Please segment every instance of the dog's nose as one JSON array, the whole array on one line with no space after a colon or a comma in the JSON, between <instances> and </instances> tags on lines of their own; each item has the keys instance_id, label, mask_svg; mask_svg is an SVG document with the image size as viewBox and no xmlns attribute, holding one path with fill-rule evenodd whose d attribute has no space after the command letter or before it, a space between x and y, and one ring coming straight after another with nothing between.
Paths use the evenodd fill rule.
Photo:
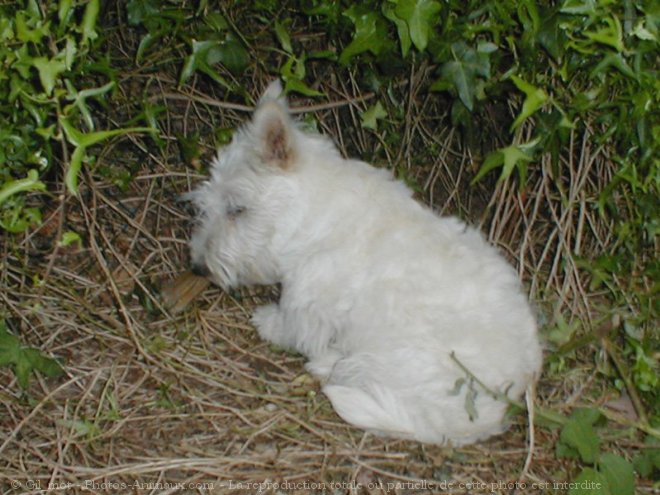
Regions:
<instances>
[{"instance_id":1,"label":"dog's nose","mask_svg":"<svg viewBox=\"0 0 660 495\"><path fill-rule=\"evenodd\" d=\"M201 277L207 277L211 274L207 266L203 263L196 262L191 264L191 272L195 275Z\"/></svg>"}]
</instances>

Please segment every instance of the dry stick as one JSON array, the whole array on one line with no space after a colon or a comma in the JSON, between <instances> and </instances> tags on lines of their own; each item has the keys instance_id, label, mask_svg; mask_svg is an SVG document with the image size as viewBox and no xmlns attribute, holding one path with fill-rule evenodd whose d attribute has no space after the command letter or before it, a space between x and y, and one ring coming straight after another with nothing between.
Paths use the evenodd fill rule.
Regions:
<instances>
[{"instance_id":1,"label":"dry stick","mask_svg":"<svg viewBox=\"0 0 660 495\"><path fill-rule=\"evenodd\" d=\"M365 431L362 435L360 441L360 442L357 447L358 449L358 453L356 457L354 458L359 459L360 459L362 451L363 451L366 440L369 433ZM359 466L354 469L352 474L351 475L351 481L356 481L359 474L361 467Z\"/></svg>"},{"instance_id":2,"label":"dry stick","mask_svg":"<svg viewBox=\"0 0 660 495\"><path fill-rule=\"evenodd\" d=\"M557 273L560 265L562 256L560 227L557 221L557 216L555 210L555 205L550 201L548 201L546 211L549 211L553 219L553 227L546 242L546 245L540 258L538 268L540 268L546 257L550 253L552 245L556 245L555 252L544 289L544 293L548 293L555 282L557 287L559 286L559 277ZM552 198L549 182L551 182L547 180L543 182L544 192L547 198ZM565 298L562 290L558 294L559 299L565 303Z\"/></svg>"},{"instance_id":3,"label":"dry stick","mask_svg":"<svg viewBox=\"0 0 660 495\"><path fill-rule=\"evenodd\" d=\"M157 95L149 99L156 100L161 98L184 101L194 101L200 103L225 109L246 112L253 112L256 107L217 100L210 98L186 94L166 92L161 95ZM360 96L348 99L331 102L317 104L291 108L290 110L292 114L302 113L323 111L367 101L377 96L373 91Z\"/></svg>"},{"instance_id":4,"label":"dry stick","mask_svg":"<svg viewBox=\"0 0 660 495\"><path fill-rule=\"evenodd\" d=\"M594 341L600 337L603 347L612 360L619 374L623 380L639 419L639 421L631 421L619 415L615 415L604 409L600 410L605 416L621 424L633 427L660 439L660 430L654 428L649 425L647 416L642 402L632 381L624 363L619 357L608 335L611 331L620 325L620 319L618 315L616 315L606 321L592 332L577 338L573 339L561 347L558 352L564 354L584 346Z\"/></svg>"},{"instance_id":5,"label":"dry stick","mask_svg":"<svg viewBox=\"0 0 660 495\"><path fill-rule=\"evenodd\" d=\"M466 367L461 363L452 351L450 354L450 358L472 379L487 393L498 400L501 400L509 404L522 410L526 410L526 406L522 402L513 400L506 395L491 389L482 382ZM651 427L648 423L644 423L640 421L632 421L620 415L611 412L605 409L599 408L599 411L606 417L623 425L632 427L644 432L656 438L660 439L660 429ZM534 407L534 415L562 426L568 422L568 418L559 413L555 413L549 409Z\"/></svg>"},{"instance_id":6,"label":"dry stick","mask_svg":"<svg viewBox=\"0 0 660 495\"><path fill-rule=\"evenodd\" d=\"M557 228L555 226L547 236L545 242L545 246L537 258L537 262L534 268L533 272L537 274L541 273L543 266L553 244L554 237L557 233ZM549 178L546 167L542 167L541 174L535 194L535 209L541 206L542 197L546 197L549 203L550 198L544 196L543 191L548 189L547 185ZM533 293L539 293L542 282L535 274L530 290ZM547 278L551 278L551 272Z\"/></svg>"},{"instance_id":7,"label":"dry stick","mask_svg":"<svg viewBox=\"0 0 660 495\"><path fill-rule=\"evenodd\" d=\"M89 238L90 246L99 266L103 272L110 286L113 295L119 307L119 312L123 319L126 325L126 330L139 353L150 363L157 364L157 361L145 351L135 331L129 312L122 299L121 294L107 265L105 260L100 252L99 247L96 241L96 232L98 224L95 218L88 218L90 229ZM90 188L93 198L94 207L96 208L96 191Z\"/></svg>"},{"instance_id":8,"label":"dry stick","mask_svg":"<svg viewBox=\"0 0 660 495\"><path fill-rule=\"evenodd\" d=\"M6 447L16 436L25 424L32 419L41 408L56 394L63 389L80 381L83 377L81 374L72 378L49 393L30 411L9 434L6 439L0 447L0 453L2 453Z\"/></svg>"},{"instance_id":9,"label":"dry stick","mask_svg":"<svg viewBox=\"0 0 660 495\"><path fill-rule=\"evenodd\" d=\"M61 240L66 214L66 205L67 197L64 192L59 198L60 199L59 214L55 245L42 279L43 283L40 289L40 294L43 295L46 286L46 282L54 266L60 246L60 238ZM65 163L69 163L68 148L65 140L61 140L62 155ZM61 135L63 132L60 125L57 125Z\"/></svg>"},{"instance_id":10,"label":"dry stick","mask_svg":"<svg viewBox=\"0 0 660 495\"><path fill-rule=\"evenodd\" d=\"M539 211L541 202L540 198L540 194L534 194L535 198L533 202L531 214L525 219L526 227L526 232L530 232L532 230L528 227L536 224L539 217ZM520 255L523 260L525 259L525 254L529 248L529 257L532 258L529 263L530 268L535 265L533 242L531 234L527 234L523 236L523 241L520 248ZM531 294L536 294L535 289L537 285L536 278L539 271L537 267L537 270L530 269L529 271L533 274L529 289ZM544 179L544 173L540 179L541 183ZM524 264L524 260L521 264L521 271Z\"/></svg>"},{"instance_id":11,"label":"dry stick","mask_svg":"<svg viewBox=\"0 0 660 495\"><path fill-rule=\"evenodd\" d=\"M565 279L565 286L569 284L570 276L575 280L571 288L574 294L579 295L584 307L588 307L588 298L580 281L579 270L573 259L572 252L579 253L578 249L581 238L581 231L583 227L584 204L583 195L585 185L588 179L589 173L598 154L599 148L595 153L591 153L587 131L585 131L576 170L574 170L572 158L569 170L571 179L566 194L566 205L558 221L562 231L568 231L570 226L570 237L574 237L573 250L569 245L568 239L562 237L564 248L567 255L567 265L570 269ZM577 228L572 216L576 208L578 216ZM586 318L591 325L590 313L586 311ZM576 303L580 302L576 297Z\"/></svg>"},{"instance_id":12,"label":"dry stick","mask_svg":"<svg viewBox=\"0 0 660 495\"><path fill-rule=\"evenodd\" d=\"M138 267L138 273L134 273L130 265L128 265L128 257L123 257L117 252L112 243L103 230L99 230L99 234L104 241L108 248L119 264L131 278L134 283L135 283L160 311L166 314L166 311L159 301L144 284L138 277L138 274L143 269ZM102 199L103 195L97 192ZM103 200L107 202L107 199Z\"/></svg>"},{"instance_id":13,"label":"dry stick","mask_svg":"<svg viewBox=\"0 0 660 495\"><path fill-rule=\"evenodd\" d=\"M246 105L216 100L215 99L187 94L182 94L176 93L167 92L156 95L148 99L151 101L157 101L163 99L176 100L188 102L192 101L229 110L232 110L246 112L253 112L254 107Z\"/></svg>"},{"instance_id":14,"label":"dry stick","mask_svg":"<svg viewBox=\"0 0 660 495\"><path fill-rule=\"evenodd\" d=\"M413 56L413 60L411 64L409 78L410 76L410 85L408 89L408 96L404 104L405 106L405 113L402 143L399 149L399 152L395 159L395 164L400 164L403 160L404 156L408 157L408 161L411 153L409 153L411 138L411 126L412 118L411 118L413 103L415 96L414 83L415 60Z\"/></svg>"},{"instance_id":15,"label":"dry stick","mask_svg":"<svg viewBox=\"0 0 660 495\"><path fill-rule=\"evenodd\" d=\"M235 458L223 455L214 457L180 458L163 458L148 462L142 462L126 463L108 466L105 469L101 468L82 466L68 465L61 467L69 472L83 474L89 477L89 481L95 481L104 477L109 478L121 475L131 475L157 472L161 470L188 469L194 469L199 470L205 466L213 467L222 462L231 465L236 463ZM254 462L253 465L263 464Z\"/></svg>"},{"instance_id":16,"label":"dry stick","mask_svg":"<svg viewBox=\"0 0 660 495\"><path fill-rule=\"evenodd\" d=\"M405 482L410 482L415 483L424 482L429 488L438 486L440 483L439 481L431 479L420 478L416 478L396 473L375 467L363 461L356 457L352 456L349 458L356 464L360 466L370 470L377 474Z\"/></svg>"},{"instance_id":17,"label":"dry stick","mask_svg":"<svg viewBox=\"0 0 660 495\"><path fill-rule=\"evenodd\" d=\"M81 397L78 398L77 404L74 409L72 416L72 418L78 418L81 409L89 396L100 376L104 372L103 368L96 370L89 384L84 391ZM63 459L67 452L74 441L72 435L75 429L75 423L71 420L69 427L69 433L65 439L61 439L58 442L58 458ZM59 465L55 465L51 475L51 482L55 481L57 475L59 470Z\"/></svg>"},{"instance_id":18,"label":"dry stick","mask_svg":"<svg viewBox=\"0 0 660 495\"><path fill-rule=\"evenodd\" d=\"M355 137L355 144L358 145L362 155L367 148L367 139L365 136L365 130L359 123L359 116L356 116L356 108L359 112L359 108L355 104L351 104L348 108L356 130ZM352 89L351 93L354 93L359 90L358 85L355 79L353 72L349 72L349 76L350 88ZM348 99L348 89L346 88L347 84L342 80L340 80L344 93L345 98ZM335 113L336 120L339 121L339 114Z\"/></svg>"},{"instance_id":19,"label":"dry stick","mask_svg":"<svg viewBox=\"0 0 660 495\"><path fill-rule=\"evenodd\" d=\"M452 350L450 357L468 377L475 381L485 392L495 399L505 402L521 410L526 410L527 406L523 402L512 399L504 393L492 389L486 385L478 378L464 365L461 362ZM542 408L535 408L535 415L561 425L565 424L568 420L564 416Z\"/></svg>"},{"instance_id":20,"label":"dry stick","mask_svg":"<svg viewBox=\"0 0 660 495\"><path fill-rule=\"evenodd\" d=\"M525 395L526 403L514 400L504 393L493 390L480 380L456 357L456 353L453 351L448 355L458 366L465 373L490 395L496 400L506 402L522 410L527 409L527 413L529 433L529 447L523 468L520 478L521 480L526 477L532 462L532 458L534 450L534 400L533 396L535 389L533 381L528 387ZM550 418L541 410L539 410L539 416L544 417L553 421L557 421L559 419L554 417Z\"/></svg>"},{"instance_id":21,"label":"dry stick","mask_svg":"<svg viewBox=\"0 0 660 495\"><path fill-rule=\"evenodd\" d=\"M534 412L535 410L534 406L535 388L535 384L533 381L528 387L526 391L525 397L528 415L528 453L521 473L519 477L519 481L524 480L528 475L532 460L535 446Z\"/></svg>"},{"instance_id":22,"label":"dry stick","mask_svg":"<svg viewBox=\"0 0 660 495\"><path fill-rule=\"evenodd\" d=\"M624 362L620 358L611 340L605 335L601 340L603 347L614 364L625 385L635 410L642 424L648 424L648 418L641 399L634 384L630 378L630 374Z\"/></svg>"}]
</instances>

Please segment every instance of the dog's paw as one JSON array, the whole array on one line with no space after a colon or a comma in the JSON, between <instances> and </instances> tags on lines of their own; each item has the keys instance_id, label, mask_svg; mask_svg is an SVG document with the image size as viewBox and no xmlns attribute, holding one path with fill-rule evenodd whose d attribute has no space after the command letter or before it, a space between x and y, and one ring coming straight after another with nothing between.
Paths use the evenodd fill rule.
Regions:
<instances>
[{"instance_id":1,"label":"dog's paw","mask_svg":"<svg viewBox=\"0 0 660 495\"><path fill-rule=\"evenodd\" d=\"M252 324L256 327L257 331L261 338L278 345L283 345L283 318L281 313L277 304L269 304L256 308L251 319Z\"/></svg>"},{"instance_id":2,"label":"dog's paw","mask_svg":"<svg viewBox=\"0 0 660 495\"><path fill-rule=\"evenodd\" d=\"M318 356L306 363L305 366L306 370L312 375L323 382L329 379L330 376L335 365L343 356L338 350L330 348L325 353Z\"/></svg>"}]
</instances>

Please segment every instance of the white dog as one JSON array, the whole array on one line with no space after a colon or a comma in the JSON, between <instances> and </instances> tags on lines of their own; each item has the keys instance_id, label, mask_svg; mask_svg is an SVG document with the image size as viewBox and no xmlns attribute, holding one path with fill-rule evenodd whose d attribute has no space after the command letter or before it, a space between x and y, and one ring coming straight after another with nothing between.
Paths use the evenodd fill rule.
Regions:
<instances>
[{"instance_id":1,"label":"white dog","mask_svg":"<svg viewBox=\"0 0 660 495\"><path fill-rule=\"evenodd\" d=\"M212 166L212 178L191 194L200 216L190 244L193 269L225 288L242 285L282 283L280 303L258 307L252 320L262 338L279 346L294 349L309 358L307 369L322 381L323 389L339 415L347 422L378 434L433 443L467 444L503 432L506 404L501 397L518 398L539 372L542 358L535 321L514 269L477 232L456 218L441 218L412 199L411 191L387 172L360 161L343 159L328 138L301 131L291 119L279 82L272 83L262 97L250 124L238 131L230 145L222 150Z\"/></svg>"}]
</instances>

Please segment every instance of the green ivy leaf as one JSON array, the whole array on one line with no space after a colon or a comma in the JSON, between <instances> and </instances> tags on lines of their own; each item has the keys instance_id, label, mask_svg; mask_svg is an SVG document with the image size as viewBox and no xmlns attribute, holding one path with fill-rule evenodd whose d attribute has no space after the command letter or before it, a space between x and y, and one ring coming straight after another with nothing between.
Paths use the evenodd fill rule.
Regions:
<instances>
[{"instance_id":1,"label":"green ivy leaf","mask_svg":"<svg viewBox=\"0 0 660 495\"><path fill-rule=\"evenodd\" d=\"M291 92L295 92L309 97L322 96L322 93L311 88L303 81L306 75L306 70L305 65L306 57L303 53L299 58L294 55L290 55L288 59L280 70L280 74L285 83L284 89L284 93L288 94Z\"/></svg>"},{"instance_id":2,"label":"green ivy leaf","mask_svg":"<svg viewBox=\"0 0 660 495\"><path fill-rule=\"evenodd\" d=\"M575 333L579 330L581 325L579 320L576 319L569 323L561 312L557 312L555 316L555 322L554 326L550 327L547 337L548 341L558 347L560 347L569 342Z\"/></svg>"},{"instance_id":3,"label":"green ivy leaf","mask_svg":"<svg viewBox=\"0 0 660 495\"><path fill-rule=\"evenodd\" d=\"M46 357L38 349L29 347L24 347L18 338L8 332L4 322L0 322L0 366L13 366L19 384L24 390L28 387L31 374L35 371L39 371L49 377L55 377L61 375L63 372L61 365L54 359Z\"/></svg>"},{"instance_id":4,"label":"green ivy leaf","mask_svg":"<svg viewBox=\"0 0 660 495\"><path fill-rule=\"evenodd\" d=\"M292 78L285 81L285 85L284 89L285 95L293 92L301 94L305 96L313 97L318 96L323 96L323 93L310 88L307 84L300 80L295 78Z\"/></svg>"},{"instance_id":5,"label":"green ivy leaf","mask_svg":"<svg viewBox=\"0 0 660 495\"><path fill-rule=\"evenodd\" d=\"M16 59L13 64L12 68L16 70L22 79L28 80L30 77L30 71L34 64L34 59L29 53L27 44L23 44L19 49L14 52ZM12 78L12 84L21 85L19 92L25 89L28 85L25 81L21 81L17 78ZM16 98L12 95L12 99Z\"/></svg>"},{"instance_id":6,"label":"green ivy leaf","mask_svg":"<svg viewBox=\"0 0 660 495\"><path fill-rule=\"evenodd\" d=\"M654 470L660 470L660 440L650 435L646 437L644 444L644 448L640 449L639 453L633 460L634 467L641 477L650 478Z\"/></svg>"},{"instance_id":7,"label":"green ivy leaf","mask_svg":"<svg viewBox=\"0 0 660 495\"><path fill-rule=\"evenodd\" d=\"M524 185L526 178L526 169L525 164L533 160L533 158L522 146L516 145L506 147L501 150L503 157L503 166L499 181L507 180L516 166L518 168L521 185Z\"/></svg>"},{"instance_id":8,"label":"green ivy leaf","mask_svg":"<svg viewBox=\"0 0 660 495\"><path fill-rule=\"evenodd\" d=\"M72 5L73 0L60 0L58 7L58 16L61 26L65 26L68 20Z\"/></svg>"},{"instance_id":9,"label":"green ivy leaf","mask_svg":"<svg viewBox=\"0 0 660 495\"><path fill-rule=\"evenodd\" d=\"M233 34L228 34L224 42L220 44L221 56L221 63L231 72L235 74L240 74L246 70L250 62L249 54L238 39Z\"/></svg>"},{"instance_id":10,"label":"green ivy leaf","mask_svg":"<svg viewBox=\"0 0 660 495\"><path fill-rule=\"evenodd\" d=\"M385 118L389 115L388 114L379 100L378 102L370 107L365 111L361 113L361 117L362 127L368 129L377 130L377 121Z\"/></svg>"},{"instance_id":11,"label":"green ivy leaf","mask_svg":"<svg viewBox=\"0 0 660 495\"><path fill-rule=\"evenodd\" d=\"M412 45L409 28L407 23L396 15L394 5L385 2L382 6L383 15L389 20L395 24L400 42L402 57L406 57Z\"/></svg>"},{"instance_id":12,"label":"green ivy leaf","mask_svg":"<svg viewBox=\"0 0 660 495\"><path fill-rule=\"evenodd\" d=\"M464 408L468 415L470 421L472 422L478 419L478 413L476 405L477 392L471 380L465 395L464 404Z\"/></svg>"},{"instance_id":13,"label":"green ivy leaf","mask_svg":"<svg viewBox=\"0 0 660 495\"><path fill-rule=\"evenodd\" d=\"M47 95L50 96L54 88L59 75L66 70L66 64L64 61L56 59L48 59L44 57L33 58L32 62L33 66L37 69L40 81Z\"/></svg>"},{"instance_id":14,"label":"green ivy leaf","mask_svg":"<svg viewBox=\"0 0 660 495\"><path fill-rule=\"evenodd\" d=\"M451 45L454 60L447 62L441 66L440 71L441 79L431 86L431 90L443 90L448 89L448 84L455 89L461 101L469 111L473 111L475 98L483 98L483 92L478 76L488 79L490 78L490 55L497 47L491 44L480 44L478 51L461 42L457 42Z\"/></svg>"},{"instance_id":15,"label":"green ivy leaf","mask_svg":"<svg viewBox=\"0 0 660 495\"><path fill-rule=\"evenodd\" d=\"M425 50L428 43L430 31L435 23L435 16L441 9L441 4L434 0L389 0L396 4L395 11L396 16L403 20L406 24L409 32L410 38L415 46L420 52Z\"/></svg>"},{"instance_id":16,"label":"green ivy leaf","mask_svg":"<svg viewBox=\"0 0 660 495\"><path fill-rule=\"evenodd\" d=\"M477 48L477 53L489 54L494 52L498 50L497 45L491 42L479 41ZM483 59L488 63L488 75L490 72L490 62L487 58ZM484 77L490 77L489 76Z\"/></svg>"},{"instance_id":17,"label":"green ivy leaf","mask_svg":"<svg viewBox=\"0 0 660 495\"><path fill-rule=\"evenodd\" d=\"M67 166L65 177L65 183L69 192L75 196L78 194L78 179L79 173L82 167L84 157L86 149L84 146L77 146L74 150L71 156L68 167Z\"/></svg>"},{"instance_id":18,"label":"green ivy leaf","mask_svg":"<svg viewBox=\"0 0 660 495\"><path fill-rule=\"evenodd\" d=\"M8 18L0 18L0 41L5 42L10 41L8 40L14 39L15 35L13 27L14 27L14 22Z\"/></svg>"},{"instance_id":19,"label":"green ivy leaf","mask_svg":"<svg viewBox=\"0 0 660 495\"><path fill-rule=\"evenodd\" d=\"M65 118L60 118L60 123L68 142L75 147L70 159L68 167L65 174L65 183L71 194L77 195L78 191L78 176L83 163L84 158L87 147L88 147L110 138L130 133L149 132L154 132L152 128L143 127L114 129L112 130L83 133L78 130Z\"/></svg>"},{"instance_id":20,"label":"green ivy leaf","mask_svg":"<svg viewBox=\"0 0 660 495\"><path fill-rule=\"evenodd\" d=\"M583 15L584 14L591 15L595 15L596 11L596 0L565 0L560 10L562 13Z\"/></svg>"},{"instance_id":21,"label":"green ivy leaf","mask_svg":"<svg viewBox=\"0 0 660 495\"><path fill-rule=\"evenodd\" d=\"M39 180L38 174L37 170L33 169L29 170L26 179L12 180L4 184L0 190L0 205L8 199L11 196L20 192L33 191L42 191L46 189L45 184Z\"/></svg>"},{"instance_id":22,"label":"green ivy leaf","mask_svg":"<svg viewBox=\"0 0 660 495\"><path fill-rule=\"evenodd\" d=\"M599 471L606 479L612 494L621 495L634 495L635 483L634 469L632 464L628 461L617 455L612 453L605 453L600 458L598 462L598 467Z\"/></svg>"},{"instance_id":23,"label":"green ivy leaf","mask_svg":"<svg viewBox=\"0 0 660 495\"><path fill-rule=\"evenodd\" d=\"M569 491L569 495L619 495L617 492L611 492L608 488L607 481L603 475L594 469L590 468L584 468L581 472L571 483L571 487Z\"/></svg>"},{"instance_id":24,"label":"green ivy leaf","mask_svg":"<svg viewBox=\"0 0 660 495\"><path fill-rule=\"evenodd\" d=\"M457 396L461 391L464 385L466 384L467 380L464 378L460 378L455 381L453 389L449 392L447 393L451 396Z\"/></svg>"},{"instance_id":25,"label":"green ivy leaf","mask_svg":"<svg viewBox=\"0 0 660 495\"><path fill-rule=\"evenodd\" d=\"M602 418L602 414L598 409L594 408L578 408L573 411L569 419L569 421L573 420L579 423L594 425L599 422Z\"/></svg>"},{"instance_id":26,"label":"green ivy leaf","mask_svg":"<svg viewBox=\"0 0 660 495\"><path fill-rule=\"evenodd\" d=\"M600 439L593 426L595 422L594 417L600 416L597 410L582 410L574 411L569 420L562 429L559 442L565 446L575 450L584 463L594 464L598 458L600 450ZM592 414L590 411L596 411Z\"/></svg>"},{"instance_id":27,"label":"green ivy leaf","mask_svg":"<svg viewBox=\"0 0 660 495\"><path fill-rule=\"evenodd\" d=\"M161 33L154 34L152 33L147 33L141 40L138 46L135 59L138 64L142 61L145 52L158 41L162 37Z\"/></svg>"},{"instance_id":28,"label":"green ivy leaf","mask_svg":"<svg viewBox=\"0 0 660 495\"><path fill-rule=\"evenodd\" d=\"M522 109L520 113L516 118L511 126L511 132L518 128L526 119L532 115L548 100L548 96L543 89L534 86L526 82L519 77L512 74L511 78L517 88L525 93L526 97L523 103Z\"/></svg>"},{"instance_id":29,"label":"green ivy leaf","mask_svg":"<svg viewBox=\"0 0 660 495\"><path fill-rule=\"evenodd\" d=\"M75 437L83 437L89 440L99 436L101 434L101 430L97 424L85 419L77 419L73 420L69 419L59 420L58 423L68 428L71 428L75 433Z\"/></svg>"},{"instance_id":30,"label":"green ivy leaf","mask_svg":"<svg viewBox=\"0 0 660 495\"><path fill-rule=\"evenodd\" d=\"M48 36L50 33L50 22L43 23L39 16L37 7L37 12L33 14L33 18L30 23L35 25L32 29L29 25L29 23L26 19L26 14L30 9L20 10L16 13L15 21L16 31L16 35L19 40L23 42L31 42L37 45L41 43L42 38Z\"/></svg>"},{"instance_id":31,"label":"green ivy leaf","mask_svg":"<svg viewBox=\"0 0 660 495\"><path fill-rule=\"evenodd\" d=\"M278 21L275 21L275 33L278 40L284 51L289 54L293 54L293 50L291 40L289 35L284 25Z\"/></svg>"},{"instance_id":32,"label":"green ivy leaf","mask_svg":"<svg viewBox=\"0 0 660 495\"><path fill-rule=\"evenodd\" d=\"M4 322L0 322L0 366L8 366L18 361L20 356L20 340L7 332Z\"/></svg>"},{"instance_id":33,"label":"green ivy leaf","mask_svg":"<svg viewBox=\"0 0 660 495\"><path fill-rule=\"evenodd\" d=\"M618 70L623 74L632 79L637 79L635 74L623 57L621 53L609 53L604 56L602 61L591 71L590 76L592 78L600 75L606 72L609 67L613 67Z\"/></svg>"},{"instance_id":34,"label":"green ivy leaf","mask_svg":"<svg viewBox=\"0 0 660 495\"><path fill-rule=\"evenodd\" d=\"M90 0L86 6L81 26L82 30L82 43L85 44L90 40L94 40L99 36L95 29L96 27L96 23L100 9L100 4L99 0Z\"/></svg>"},{"instance_id":35,"label":"green ivy leaf","mask_svg":"<svg viewBox=\"0 0 660 495\"><path fill-rule=\"evenodd\" d=\"M66 40L65 48L60 52L59 56L64 59L66 70L71 70L78 50L75 41L71 37L67 37Z\"/></svg>"},{"instance_id":36,"label":"green ivy leaf","mask_svg":"<svg viewBox=\"0 0 660 495\"><path fill-rule=\"evenodd\" d=\"M441 69L441 74L443 78L451 82L456 90L461 101L471 112L474 106L473 102L474 88L474 77L462 61L451 61L444 64Z\"/></svg>"},{"instance_id":37,"label":"green ivy leaf","mask_svg":"<svg viewBox=\"0 0 660 495\"><path fill-rule=\"evenodd\" d=\"M526 164L532 161L534 149L539 142L539 137L529 142L522 144L514 144L497 150L489 154L485 159L481 167L471 184L474 184L483 178L487 173L496 168L503 167L498 181L502 181L507 179L517 167L521 187L525 184L526 180L527 169Z\"/></svg>"},{"instance_id":38,"label":"green ivy leaf","mask_svg":"<svg viewBox=\"0 0 660 495\"><path fill-rule=\"evenodd\" d=\"M96 98L105 94L115 87L115 82L112 81L100 87L86 89L79 92L70 84L68 80L65 80L65 84L67 85L68 93L67 99L74 101L71 103L79 109L89 130L94 130L94 123L91 112L86 103L87 98L93 97Z\"/></svg>"},{"instance_id":39,"label":"green ivy leaf","mask_svg":"<svg viewBox=\"0 0 660 495\"><path fill-rule=\"evenodd\" d=\"M547 15L543 16L539 30L536 34L536 39L546 50L555 61L559 61L564 53L567 38L564 32L560 27L561 21L561 17L555 11Z\"/></svg>"},{"instance_id":40,"label":"green ivy leaf","mask_svg":"<svg viewBox=\"0 0 660 495\"><path fill-rule=\"evenodd\" d=\"M204 22L216 32L220 33L225 31L229 29L229 23L223 15L218 12L213 12L205 14L204 18Z\"/></svg>"},{"instance_id":41,"label":"green ivy leaf","mask_svg":"<svg viewBox=\"0 0 660 495\"><path fill-rule=\"evenodd\" d=\"M218 63L222 63L227 69L234 73L239 73L245 70L249 62L249 55L242 45L235 37L228 35L225 41L212 40L198 41L192 41L192 53L185 59L184 64L178 85L183 85L196 70L205 73L215 81L230 90L232 86L221 76L214 70L212 66Z\"/></svg>"},{"instance_id":42,"label":"green ivy leaf","mask_svg":"<svg viewBox=\"0 0 660 495\"><path fill-rule=\"evenodd\" d=\"M33 225L39 225L42 221L41 212L36 208L19 208L13 211L10 209L4 211L5 220L0 222L0 227L11 233L20 233L25 231L29 227Z\"/></svg>"},{"instance_id":43,"label":"green ivy leaf","mask_svg":"<svg viewBox=\"0 0 660 495\"><path fill-rule=\"evenodd\" d=\"M22 350L19 350L19 352L15 362L14 363L14 368L16 376L19 386L23 389L28 389L30 376L32 369L31 364L29 360Z\"/></svg>"},{"instance_id":44,"label":"green ivy leaf","mask_svg":"<svg viewBox=\"0 0 660 495\"><path fill-rule=\"evenodd\" d=\"M504 155L501 149L492 152L487 155L483 163L475 177L471 182L472 186L473 185L483 178L486 174L495 169L502 166L504 162Z\"/></svg>"},{"instance_id":45,"label":"green ivy leaf","mask_svg":"<svg viewBox=\"0 0 660 495\"><path fill-rule=\"evenodd\" d=\"M177 142L181 155L184 164L195 167L197 162L198 162L201 154L200 141L200 136L199 132L195 132L189 135L185 135L181 133L176 133Z\"/></svg>"},{"instance_id":46,"label":"green ivy leaf","mask_svg":"<svg viewBox=\"0 0 660 495\"><path fill-rule=\"evenodd\" d=\"M624 51L623 36L623 32L621 24L617 17L613 16L614 17L607 17L603 20L607 26L597 31L590 31L583 33L587 38L595 42L610 46L620 53Z\"/></svg>"},{"instance_id":47,"label":"green ivy leaf","mask_svg":"<svg viewBox=\"0 0 660 495\"><path fill-rule=\"evenodd\" d=\"M355 25L355 31L352 42L342 51L339 60L340 65L347 65L352 57L361 53L368 51L376 55L380 53L387 40L387 26L383 17L379 12L375 12L363 5L355 5L344 11L344 15L350 19Z\"/></svg>"},{"instance_id":48,"label":"green ivy leaf","mask_svg":"<svg viewBox=\"0 0 660 495\"><path fill-rule=\"evenodd\" d=\"M49 377L53 377L60 376L62 373L61 365L54 359L46 357L38 348L24 348L23 351L24 358L28 361L32 370L38 371Z\"/></svg>"},{"instance_id":49,"label":"green ivy leaf","mask_svg":"<svg viewBox=\"0 0 660 495\"><path fill-rule=\"evenodd\" d=\"M640 20L640 22L636 24L634 29L631 34L635 36L640 40L651 41L657 42L657 36L651 31L644 26L644 22Z\"/></svg>"},{"instance_id":50,"label":"green ivy leaf","mask_svg":"<svg viewBox=\"0 0 660 495\"><path fill-rule=\"evenodd\" d=\"M77 243L79 247L82 245L82 240L79 234L73 231L68 231L63 233L62 238L59 242L58 245L62 247L67 247L74 243Z\"/></svg>"},{"instance_id":51,"label":"green ivy leaf","mask_svg":"<svg viewBox=\"0 0 660 495\"><path fill-rule=\"evenodd\" d=\"M158 16L160 12L160 3L156 0L130 0L127 5L127 15L129 24L135 26L146 23L150 18Z\"/></svg>"}]
</instances>

